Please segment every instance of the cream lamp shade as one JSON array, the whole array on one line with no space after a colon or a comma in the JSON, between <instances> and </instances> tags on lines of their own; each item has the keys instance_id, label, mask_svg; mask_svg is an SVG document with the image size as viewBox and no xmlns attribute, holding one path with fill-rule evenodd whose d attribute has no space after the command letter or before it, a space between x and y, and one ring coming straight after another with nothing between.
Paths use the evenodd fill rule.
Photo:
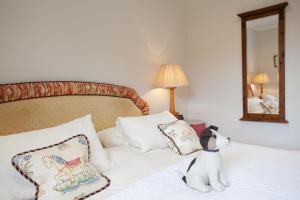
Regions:
<instances>
[{"instance_id":1,"label":"cream lamp shade","mask_svg":"<svg viewBox=\"0 0 300 200\"><path fill-rule=\"evenodd\" d=\"M260 84L260 89L261 87L259 99L260 97L262 100L263 96L263 91L264 93L263 85L270 82L270 80L269 76L265 73L259 73L255 75L253 83L254 82L256 84Z\"/></svg>"},{"instance_id":2,"label":"cream lamp shade","mask_svg":"<svg viewBox=\"0 0 300 200\"><path fill-rule=\"evenodd\" d=\"M189 83L186 76L181 68L181 66L176 64L165 64L161 65L160 69L155 81L155 85L158 87L165 88L169 88L170 92L170 111L174 116L178 118L178 114L175 110L174 91L175 87L187 86Z\"/></svg>"},{"instance_id":3,"label":"cream lamp shade","mask_svg":"<svg viewBox=\"0 0 300 200\"><path fill-rule=\"evenodd\" d=\"M270 82L270 80L269 76L265 73L259 73L255 75L254 79L254 83L257 84L265 84Z\"/></svg>"},{"instance_id":4,"label":"cream lamp shade","mask_svg":"<svg viewBox=\"0 0 300 200\"><path fill-rule=\"evenodd\" d=\"M187 78L180 65L174 64L165 64L161 65L160 69L155 81L155 85L158 87L165 88L174 88L183 86L187 86L189 83Z\"/></svg>"}]
</instances>

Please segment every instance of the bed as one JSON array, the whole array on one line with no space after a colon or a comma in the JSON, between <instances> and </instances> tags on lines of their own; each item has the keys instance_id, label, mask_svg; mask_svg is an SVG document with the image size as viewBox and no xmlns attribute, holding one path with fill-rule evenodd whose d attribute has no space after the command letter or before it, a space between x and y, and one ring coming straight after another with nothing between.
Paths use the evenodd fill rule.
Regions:
<instances>
[{"instance_id":1,"label":"bed","mask_svg":"<svg viewBox=\"0 0 300 200\"><path fill-rule=\"evenodd\" d=\"M154 175L159 172L176 163L186 159L193 158L198 153L191 154L187 156L180 156L174 153L171 149L155 150L148 153L143 153L138 149L128 146L122 146L118 147L107 148L107 152L109 156L116 164L108 173L107 171L107 176L113 180L110 187L102 193L99 193L99 198L95 195L94 199L105 199L110 197L119 192L131 187L131 185L144 178L148 176ZM140 199L140 197L136 197L136 199Z\"/></svg>"},{"instance_id":2,"label":"bed","mask_svg":"<svg viewBox=\"0 0 300 200\"><path fill-rule=\"evenodd\" d=\"M132 183L122 187L121 192L109 194L109 200L119 200L142 199L149 200L153 199L160 200L168 199L179 200L183 199L186 200L200 199L213 200L217 199L230 200L241 200L239 199L250 200L256 199L263 200L298 200L300 196L300 156L298 151L289 151L239 143L233 143L231 147L222 151L225 166L231 185L223 192L217 192L203 193L190 189L182 182L181 177L185 172L192 158L201 152L195 153L184 158L174 158L173 153L166 150L164 153L160 152L163 156L169 153L171 158L164 166L157 166L152 162L148 164L150 169L151 175L139 180L130 181ZM110 149L110 154L118 154ZM139 170L135 168L135 172L139 174ZM162 167L167 169L160 170ZM113 184L111 189L114 189ZM151 170L153 168L156 170Z\"/></svg>"},{"instance_id":3,"label":"bed","mask_svg":"<svg viewBox=\"0 0 300 200\"><path fill-rule=\"evenodd\" d=\"M233 143L231 147L222 151L231 186L223 192L213 192L206 194L198 192L187 187L181 180L191 160L202 152L198 151L184 156L176 154L172 149L166 148L143 152L138 148L127 145L105 148L105 152L112 164L109 170L103 172L110 180L110 184L102 191L87 198L92 200L101 199L119 200L124 199L203 199L275 199L288 199L295 200L300 198L300 152L275 149L245 144ZM43 82L23 83L0 85L0 135L5 136L21 132L28 131L54 126L91 113L96 131L115 126L116 118L120 116L136 116L147 115L149 111L148 104L138 96L135 90L128 87L99 83L64 81L66 82Z\"/></svg>"}]
</instances>

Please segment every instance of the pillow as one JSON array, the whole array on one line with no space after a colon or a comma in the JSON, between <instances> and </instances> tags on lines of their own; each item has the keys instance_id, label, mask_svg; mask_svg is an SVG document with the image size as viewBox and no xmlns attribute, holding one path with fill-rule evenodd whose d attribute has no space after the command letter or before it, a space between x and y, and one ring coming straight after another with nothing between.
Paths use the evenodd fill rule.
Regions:
<instances>
[{"instance_id":1,"label":"pillow","mask_svg":"<svg viewBox=\"0 0 300 200\"><path fill-rule=\"evenodd\" d=\"M100 141L104 147L109 148L109 147L122 146L127 145L126 139L122 131L117 127L111 127L113 128L108 128L97 132L98 138L99 136Z\"/></svg>"},{"instance_id":2,"label":"pillow","mask_svg":"<svg viewBox=\"0 0 300 200\"><path fill-rule=\"evenodd\" d=\"M161 148L167 148L168 145L160 133L157 127L159 124L171 122L177 120L177 118L173 116L170 112L166 111L161 113L143 116L133 117L118 117L116 124L123 132L126 138L128 143L133 146L140 148L144 152L148 151L152 149Z\"/></svg>"},{"instance_id":3,"label":"pillow","mask_svg":"<svg viewBox=\"0 0 300 200\"><path fill-rule=\"evenodd\" d=\"M263 100L266 101L277 102L278 104L279 100L278 97L272 96L274 95L270 95L266 94L268 95L263 95Z\"/></svg>"},{"instance_id":4,"label":"pillow","mask_svg":"<svg viewBox=\"0 0 300 200\"><path fill-rule=\"evenodd\" d=\"M32 200L35 194L35 187L29 182L25 179L21 177L13 168L11 164L9 166L1 164L0 165L0 174L1 180L6 180L4 181L0 181L0 199L3 200ZM16 173L19 177L20 176L20 180L16 181L14 177Z\"/></svg>"},{"instance_id":5,"label":"pillow","mask_svg":"<svg viewBox=\"0 0 300 200\"><path fill-rule=\"evenodd\" d=\"M65 139L78 134L82 134L86 135L90 142L90 149L91 153L90 162L102 171L108 170L110 164L106 154L98 138L93 124L91 118L91 114L86 116L61 125L50 128L5 136L0 136L0 165L1 166L0 176L10 180L11 184L16 186L12 189L8 184L0 183L1 188L0 199L15 200L20 199L19 196L33 198L36 189L18 173L14 169L11 165L11 158L17 153L46 146L57 143ZM7 196L11 198L3 198Z\"/></svg>"},{"instance_id":6,"label":"pillow","mask_svg":"<svg viewBox=\"0 0 300 200\"><path fill-rule=\"evenodd\" d=\"M164 137L166 140L169 146L177 153L181 155L186 155L194 152L201 149L199 138L197 134L191 126L186 122L182 120L177 120L177 121L169 123L163 124L158 125L158 127L161 132L165 137Z\"/></svg>"},{"instance_id":7,"label":"pillow","mask_svg":"<svg viewBox=\"0 0 300 200\"><path fill-rule=\"evenodd\" d=\"M20 174L34 184L36 188L35 199L46 200L53 199L57 200L76 199L84 199L101 191L108 187L110 183L109 179L98 171L89 161L90 154L90 150L88 138L84 135L80 134L53 145L23 152L16 155L12 158L12 164Z\"/></svg>"},{"instance_id":8,"label":"pillow","mask_svg":"<svg viewBox=\"0 0 300 200\"><path fill-rule=\"evenodd\" d=\"M251 113L263 113L265 112L262 106L261 107L261 103L264 101L262 99L255 97L250 97L252 98L248 98L248 112Z\"/></svg>"}]
</instances>

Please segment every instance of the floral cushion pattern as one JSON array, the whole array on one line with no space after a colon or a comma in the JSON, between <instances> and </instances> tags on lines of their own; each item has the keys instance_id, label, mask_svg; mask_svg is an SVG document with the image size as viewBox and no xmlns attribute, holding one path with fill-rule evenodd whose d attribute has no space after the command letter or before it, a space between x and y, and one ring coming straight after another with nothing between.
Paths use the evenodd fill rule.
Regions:
<instances>
[{"instance_id":1,"label":"floral cushion pattern","mask_svg":"<svg viewBox=\"0 0 300 200\"><path fill-rule=\"evenodd\" d=\"M201 144L200 146L199 138L194 130L189 124L184 121L180 120L174 122L163 124L158 125L158 127L165 137L166 140L169 146L177 153L181 155L186 155L201 149Z\"/></svg>"},{"instance_id":2,"label":"floral cushion pattern","mask_svg":"<svg viewBox=\"0 0 300 200\"><path fill-rule=\"evenodd\" d=\"M132 101L142 112L145 115L149 113L149 108L147 102L146 102L140 98L134 89L122 86L115 85L102 83L85 82L67 81L46 81L42 82L21 83L11 84L6 84L0 85L0 103L4 103L8 102L21 100L54 96L80 95L108 96L111 96L131 99Z\"/></svg>"},{"instance_id":3,"label":"floral cushion pattern","mask_svg":"<svg viewBox=\"0 0 300 200\"><path fill-rule=\"evenodd\" d=\"M35 185L36 189L35 199L46 200L46 199L65 200L75 200L84 199L105 189L110 185L110 180L89 163L89 157L90 151L88 138L84 135L76 135L60 143L45 147L20 153L16 155L12 158L12 164L18 172Z\"/></svg>"}]
</instances>

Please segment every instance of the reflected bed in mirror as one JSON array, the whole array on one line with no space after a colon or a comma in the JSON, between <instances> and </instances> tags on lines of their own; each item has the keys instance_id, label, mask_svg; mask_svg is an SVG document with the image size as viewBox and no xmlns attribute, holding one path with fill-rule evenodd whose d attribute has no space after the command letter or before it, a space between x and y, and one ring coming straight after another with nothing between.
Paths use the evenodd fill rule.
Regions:
<instances>
[{"instance_id":1,"label":"reflected bed in mirror","mask_svg":"<svg viewBox=\"0 0 300 200\"><path fill-rule=\"evenodd\" d=\"M242 20L242 37L243 85L243 116L241 120L251 121L276 122L287 123L285 116L285 93L284 48L284 9L289 3L283 3L272 6L244 13L238 15Z\"/></svg>"}]
</instances>

